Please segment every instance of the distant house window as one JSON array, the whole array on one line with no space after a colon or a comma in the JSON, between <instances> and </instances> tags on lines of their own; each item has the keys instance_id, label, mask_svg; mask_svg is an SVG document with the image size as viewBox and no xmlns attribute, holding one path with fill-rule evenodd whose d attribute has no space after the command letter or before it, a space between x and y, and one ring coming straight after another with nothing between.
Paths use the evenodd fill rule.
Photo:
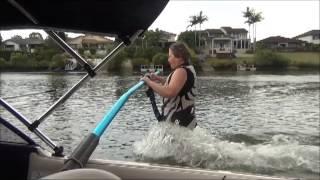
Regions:
<instances>
[{"instance_id":1,"label":"distant house window","mask_svg":"<svg viewBox=\"0 0 320 180\"><path fill-rule=\"evenodd\" d=\"M242 48L241 47L241 41L238 41L237 46L238 49Z\"/></svg>"},{"instance_id":2,"label":"distant house window","mask_svg":"<svg viewBox=\"0 0 320 180\"><path fill-rule=\"evenodd\" d=\"M316 34L318 35L313 35L313 40L317 40L320 39L320 34Z\"/></svg>"},{"instance_id":3,"label":"distant house window","mask_svg":"<svg viewBox=\"0 0 320 180\"><path fill-rule=\"evenodd\" d=\"M5 49L8 50L14 50L14 45L5 45Z\"/></svg>"},{"instance_id":4,"label":"distant house window","mask_svg":"<svg viewBox=\"0 0 320 180\"><path fill-rule=\"evenodd\" d=\"M278 46L282 48L288 47L288 43L279 43L279 45Z\"/></svg>"}]
</instances>

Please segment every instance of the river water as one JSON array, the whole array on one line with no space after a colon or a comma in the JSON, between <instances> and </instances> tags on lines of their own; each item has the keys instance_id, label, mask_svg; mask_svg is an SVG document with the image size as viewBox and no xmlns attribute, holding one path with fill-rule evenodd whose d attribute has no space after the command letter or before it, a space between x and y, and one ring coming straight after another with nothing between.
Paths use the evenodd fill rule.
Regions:
<instances>
[{"instance_id":1,"label":"river water","mask_svg":"<svg viewBox=\"0 0 320 180\"><path fill-rule=\"evenodd\" d=\"M153 114L150 103L144 92L144 88L133 94L103 135L98 146L93 155L94 158L134 161L166 164L218 170L229 170L238 172L316 179L319 179L319 148L320 144L319 129L319 106L320 82L318 73L290 73L229 73L204 75L200 76L197 83L198 91L196 104L198 127L193 131L163 123L157 123ZM91 132L104 115L124 92L139 80L140 76L101 74L87 82L40 125L40 130L58 144L63 145L66 155L72 151L85 135ZM36 120L62 95L83 77L82 74L20 73L0 73L0 96L13 106L31 121ZM0 107L0 116L6 118L22 129L26 129L22 124L6 112ZM45 91L51 92L13 98L9 97ZM160 107L161 102L159 97L156 98ZM37 139L32 133L26 133Z\"/></svg>"}]
</instances>

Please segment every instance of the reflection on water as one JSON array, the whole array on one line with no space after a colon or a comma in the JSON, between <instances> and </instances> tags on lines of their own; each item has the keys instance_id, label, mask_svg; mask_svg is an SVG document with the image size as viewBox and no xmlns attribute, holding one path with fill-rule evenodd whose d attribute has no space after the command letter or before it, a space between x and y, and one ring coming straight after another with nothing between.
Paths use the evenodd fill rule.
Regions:
<instances>
[{"instance_id":1,"label":"reflection on water","mask_svg":"<svg viewBox=\"0 0 320 180\"><path fill-rule=\"evenodd\" d=\"M155 120L150 104L143 90L140 90L132 96L111 124L101 139L98 147L93 155L94 157L135 161L146 161L204 168L232 170L236 171L304 177L308 176L312 178L319 176L319 87L319 74L216 74L200 77L198 83L197 116L200 126L193 132L182 132L178 130L168 131L168 127L159 126ZM40 125L40 129L56 142L64 146L66 153L70 153L84 136L88 134L122 94L139 80L140 76L120 76L101 75L87 82ZM53 89L57 91L31 96L27 96L6 100L31 121L36 120L42 114L60 97L82 78L81 74L67 74L2 73L0 77L0 97L6 97L26 94L32 92L41 92ZM9 119L23 129L27 129L1 108L0 115Z\"/></svg>"}]
</instances>

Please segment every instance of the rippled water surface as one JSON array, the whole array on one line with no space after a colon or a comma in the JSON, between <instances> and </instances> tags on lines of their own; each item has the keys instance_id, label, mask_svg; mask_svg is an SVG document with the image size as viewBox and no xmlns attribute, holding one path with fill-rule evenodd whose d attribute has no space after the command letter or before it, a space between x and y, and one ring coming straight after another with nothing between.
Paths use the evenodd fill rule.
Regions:
<instances>
[{"instance_id":1,"label":"rippled water surface","mask_svg":"<svg viewBox=\"0 0 320 180\"><path fill-rule=\"evenodd\" d=\"M113 121L101 139L93 157L133 161L160 163L210 169L229 170L240 172L319 179L319 148L320 144L319 129L319 74L288 73L279 75L265 74L216 74L198 77L197 116L199 126L194 131L190 131L163 123L159 125L155 120L149 101L144 93L144 89L140 90L133 95ZM57 143L63 145L67 154L71 152L84 136L88 134L122 94L139 80L139 76L121 76L104 74L92 79L86 83L40 125L40 130ZM0 95L31 121L38 118L62 95L83 77L83 74L8 73L0 73ZM0 107L0 115L6 118L24 130L24 126ZM9 97L44 91L49 92L13 98ZM159 105L161 100L157 96Z\"/></svg>"}]
</instances>

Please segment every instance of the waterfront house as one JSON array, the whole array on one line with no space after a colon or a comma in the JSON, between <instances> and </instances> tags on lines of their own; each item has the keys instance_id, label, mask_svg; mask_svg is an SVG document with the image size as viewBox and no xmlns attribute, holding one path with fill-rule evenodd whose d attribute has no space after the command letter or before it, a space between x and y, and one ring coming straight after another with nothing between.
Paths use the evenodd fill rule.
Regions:
<instances>
[{"instance_id":1,"label":"waterfront house","mask_svg":"<svg viewBox=\"0 0 320 180\"><path fill-rule=\"evenodd\" d=\"M89 34L85 34L87 35L83 35L73 38L69 38L67 39L67 43L74 49L76 50L83 49L89 52L90 49L94 49L96 50L96 54L104 55L107 53L107 49L112 45L113 41L109 39L102 36L93 35Z\"/></svg>"},{"instance_id":2,"label":"waterfront house","mask_svg":"<svg viewBox=\"0 0 320 180\"><path fill-rule=\"evenodd\" d=\"M266 38L257 42L261 47L269 49L284 51L295 51L301 49L305 46L306 42L304 41L291 38L281 37L283 36L273 36Z\"/></svg>"},{"instance_id":3,"label":"waterfront house","mask_svg":"<svg viewBox=\"0 0 320 180\"><path fill-rule=\"evenodd\" d=\"M44 41L41 36L31 36L28 38L23 39L23 38L19 36L16 36L3 42L3 44L4 50L13 51L24 51L32 53L34 52L36 48L41 47L44 45Z\"/></svg>"},{"instance_id":4,"label":"waterfront house","mask_svg":"<svg viewBox=\"0 0 320 180\"><path fill-rule=\"evenodd\" d=\"M203 31L201 31L201 35L202 39L205 39L205 52L206 52L212 56L228 56L232 55L233 56L237 53L243 53L250 48L250 40L247 36L248 32L247 30L243 28L222 27L219 29L207 29Z\"/></svg>"},{"instance_id":5,"label":"waterfront house","mask_svg":"<svg viewBox=\"0 0 320 180\"><path fill-rule=\"evenodd\" d=\"M175 38L176 38L176 34L169 32L165 32L167 31L160 30L160 38L159 42L161 46L161 47L165 48L163 47L169 47L170 44L176 41Z\"/></svg>"},{"instance_id":6,"label":"waterfront house","mask_svg":"<svg viewBox=\"0 0 320 180\"><path fill-rule=\"evenodd\" d=\"M313 30L306 32L295 37L293 38L295 39L305 41L309 43L316 44L320 44L320 30Z\"/></svg>"}]
</instances>

